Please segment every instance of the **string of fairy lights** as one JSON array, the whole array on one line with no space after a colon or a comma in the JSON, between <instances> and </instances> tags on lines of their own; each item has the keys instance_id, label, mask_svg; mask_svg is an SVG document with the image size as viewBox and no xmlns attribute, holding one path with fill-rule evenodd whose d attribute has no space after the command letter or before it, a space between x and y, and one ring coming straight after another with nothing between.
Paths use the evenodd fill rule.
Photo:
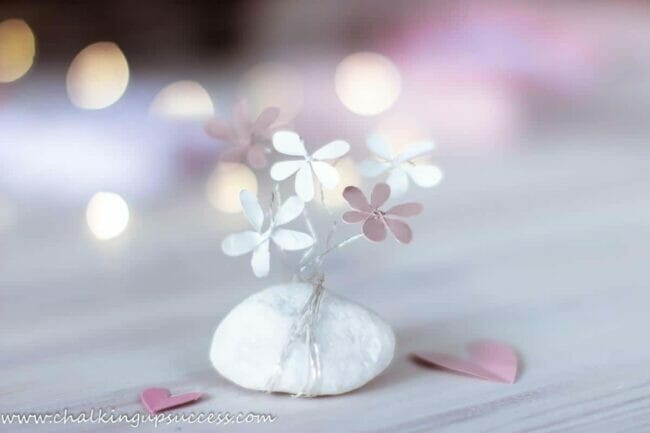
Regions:
<instances>
[{"instance_id":1,"label":"string of fairy lights","mask_svg":"<svg viewBox=\"0 0 650 433\"><path fill-rule=\"evenodd\" d=\"M98 41L81 48L69 65L66 77L66 88L69 102L80 110L102 110L118 102L128 90L130 74L129 63L125 54L115 42ZM345 57L337 66L332 84L341 103L354 114L362 116L373 116L386 111L395 103L401 92L401 78L397 67L386 56L369 52L358 52ZM288 122L301 111L304 93L300 71L288 64L276 62L258 64L243 75L240 85L242 96L248 100L254 109L277 105L281 110L281 121ZM199 82L184 80L170 83L162 88L153 98L148 112L153 117L182 119L206 119L214 115L215 109L211 96ZM23 78L33 66L37 51L37 38L28 24L23 19L13 18L0 22L0 83L10 83ZM86 224L96 239L103 241L119 237L129 225L130 211L126 200L116 192L100 191L92 196L86 205ZM256 193L258 187L255 173L244 164L219 164L207 183L207 198L219 211L230 213L240 212L239 191L244 188ZM358 175L353 160L344 159L337 165L344 185L358 182ZM403 124L404 119L389 118L379 126L387 136L391 135L394 123ZM336 205L340 200L340 190L327 191L329 204Z\"/></svg>"}]
</instances>

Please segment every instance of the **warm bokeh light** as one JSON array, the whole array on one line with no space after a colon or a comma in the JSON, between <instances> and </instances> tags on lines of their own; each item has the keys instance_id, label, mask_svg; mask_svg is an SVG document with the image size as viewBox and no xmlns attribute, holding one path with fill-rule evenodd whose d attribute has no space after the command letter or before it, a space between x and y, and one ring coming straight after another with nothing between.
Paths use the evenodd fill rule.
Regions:
<instances>
[{"instance_id":1,"label":"warm bokeh light","mask_svg":"<svg viewBox=\"0 0 650 433\"><path fill-rule=\"evenodd\" d=\"M21 19L9 19L4 21L0 22L0 82L12 82L22 77L32 66L35 54L35 38L33 32L25 21Z\"/></svg>"},{"instance_id":2,"label":"warm bokeh light","mask_svg":"<svg viewBox=\"0 0 650 433\"><path fill-rule=\"evenodd\" d=\"M253 171L245 165L237 163L220 163L208 181L207 188L207 194L209 202L218 210L227 213L237 213L242 211L239 196L241 190L246 189L256 194L258 189L257 179Z\"/></svg>"},{"instance_id":3,"label":"warm bokeh light","mask_svg":"<svg viewBox=\"0 0 650 433\"><path fill-rule=\"evenodd\" d=\"M345 157L338 161L335 166L340 176L340 182L334 189L323 189L324 205L330 208L336 208L344 206L347 206L347 202L343 199L342 192L345 187L351 185L360 186L362 181L357 167L353 159L349 157ZM320 203L319 196L316 201Z\"/></svg>"},{"instance_id":4,"label":"warm bokeh light","mask_svg":"<svg viewBox=\"0 0 650 433\"><path fill-rule=\"evenodd\" d=\"M265 107L274 106L281 108L279 122L286 122L292 120L299 112L303 105L304 91L304 79L298 70L291 66L283 63L270 62L257 65L245 74L240 84L240 95L249 102L252 111L252 115L257 116Z\"/></svg>"},{"instance_id":5,"label":"warm bokeh light","mask_svg":"<svg viewBox=\"0 0 650 433\"><path fill-rule=\"evenodd\" d=\"M99 109L107 107L119 100L126 90L129 80L129 67L125 56L118 46L111 42L98 42L90 45L79 52L72 62L68 70L66 83L69 98L74 105L86 109Z\"/></svg>"},{"instance_id":6,"label":"warm bokeh light","mask_svg":"<svg viewBox=\"0 0 650 433\"><path fill-rule=\"evenodd\" d=\"M108 240L116 237L122 233L127 227L129 220L129 209L127 203L120 195L110 192L97 192L88 203L86 210L86 220L89 228L95 237L100 240Z\"/></svg>"},{"instance_id":7,"label":"warm bokeh light","mask_svg":"<svg viewBox=\"0 0 650 433\"><path fill-rule=\"evenodd\" d=\"M158 92L150 106L149 112L152 116L173 119L195 119L200 120L209 118L214 115L214 107L210 96L203 86L197 82L193 81L177 81L166 86Z\"/></svg>"},{"instance_id":8,"label":"warm bokeh light","mask_svg":"<svg viewBox=\"0 0 650 433\"><path fill-rule=\"evenodd\" d=\"M360 115L375 115L385 111L393 105L399 96L401 89L401 79L400 74L395 65L387 58L379 54L368 52L362 52L353 54L345 58L337 67L335 78L336 92L342 103L351 111Z\"/></svg>"}]
</instances>

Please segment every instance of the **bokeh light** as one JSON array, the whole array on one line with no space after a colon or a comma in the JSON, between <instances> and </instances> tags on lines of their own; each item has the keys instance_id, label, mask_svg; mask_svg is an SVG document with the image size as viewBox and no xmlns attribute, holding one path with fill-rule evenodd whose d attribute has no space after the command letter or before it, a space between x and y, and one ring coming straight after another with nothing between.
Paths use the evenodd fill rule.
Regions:
<instances>
[{"instance_id":1,"label":"bokeh light","mask_svg":"<svg viewBox=\"0 0 650 433\"><path fill-rule=\"evenodd\" d=\"M238 213L242 211L239 196L241 190L246 189L257 195L258 185L257 179L253 171L245 165L237 163L220 163L209 179L207 185L207 196L209 201L217 210L227 213Z\"/></svg>"},{"instance_id":2,"label":"bokeh light","mask_svg":"<svg viewBox=\"0 0 650 433\"><path fill-rule=\"evenodd\" d=\"M33 32L25 21L21 19L9 19L4 21L0 22L0 82L12 82L22 77L32 66L35 54L35 38Z\"/></svg>"},{"instance_id":3,"label":"bokeh light","mask_svg":"<svg viewBox=\"0 0 650 433\"><path fill-rule=\"evenodd\" d=\"M149 112L152 116L170 119L195 119L200 120L209 118L214 115L214 107L211 97L202 85L195 81L177 81L166 86L158 92L150 106Z\"/></svg>"},{"instance_id":4,"label":"bokeh light","mask_svg":"<svg viewBox=\"0 0 650 433\"><path fill-rule=\"evenodd\" d=\"M86 220L89 228L94 236L100 240L108 240L116 237L122 233L126 228L130 218L128 206L126 202L120 195L110 192L98 192L89 200L86 210Z\"/></svg>"},{"instance_id":5,"label":"bokeh light","mask_svg":"<svg viewBox=\"0 0 650 433\"><path fill-rule=\"evenodd\" d=\"M330 208L338 208L344 206L348 206L342 195L343 189L350 185L361 186L361 178L357 166L353 159L349 157L345 157L338 161L335 166L340 176L340 182L334 189L323 189L324 205ZM316 201L320 203L317 199Z\"/></svg>"},{"instance_id":6,"label":"bokeh light","mask_svg":"<svg viewBox=\"0 0 650 433\"><path fill-rule=\"evenodd\" d=\"M271 62L260 64L254 67L245 74L240 84L240 95L247 100L253 116L257 116L265 107L275 106L280 108L279 122L287 122L293 119L302 109L304 94L304 80L300 72L292 66L282 63Z\"/></svg>"},{"instance_id":7,"label":"bokeh light","mask_svg":"<svg viewBox=\"0 0 650 433\"><path fill-rule=\"evenodd\" d=\"M351 111L357 114L366 116L375 115L385 111L393 105L399 96L401 89L401 79L399 71L389 59L379 54L368 52L360 52L348 56L338 65L335 76L336 93L343 104Z\"/></svg>"},{"instance_id":8,"label":"bokeh light","mask_svg":"<svg viewBox=\"0 0 650 433\"><path fill-rule=\"evenodd\" d=\"M99 109L107 107L119 100L126 90L129 80L129 67L125 56L118 46L111 42L100 42L92 44L81 50L73 60L68 70L66 83L69 97L72 103L78 107L86 109Z\"/></svg>"}]
</instances>

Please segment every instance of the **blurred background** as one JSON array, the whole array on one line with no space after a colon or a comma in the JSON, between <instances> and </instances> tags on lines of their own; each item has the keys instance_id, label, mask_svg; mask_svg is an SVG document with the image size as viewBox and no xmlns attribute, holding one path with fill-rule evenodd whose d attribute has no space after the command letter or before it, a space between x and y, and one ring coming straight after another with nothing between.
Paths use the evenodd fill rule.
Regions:
<instances>
[{"instance_id":1,"label":"blurred background","mask_svg":"<svg viewBox=\"0 0 650 433\"><path fill-rule=\"evenodd\" d=\"M369 419L390 423L395 414L427 418L435 407L444 419L457 417L456 407L468 403L468 420L478 412L503 414L503 402L514 404L512 415L522 416L518 404L526 398L555 398L547 386L579 377L602 381L604 395L629 384L614 374L639 376L638 396L647 395L648 349L639 333L648 327L650 231L650 3L645 0L535 2L515 1L274 0L270 1L68 1L0 0L0 330L0 406L18 410L111 405L140 411L136 396L145 385L179 384L192 391L220 387L205 404L233 410L236 394L243 409L277 413L288 424L291 411L312 411L306 419L342 419L362 425ZM430 190L412 186L404 201L423 201L425 212L412 220L413 244L356 242L327 260L327 285L379 312L395 329L399 341L394 366L374 384L345 398L319 400L319 405L249 394L225 383L211 368L206 355L213 330L230 308L253 292L291 277L290 267L272 253L270 278L258 281L250 271L249 258L231 258L221 254L220 242L227 234L247 228L236 197L242 188L259 191L264 202L271 185L268 170L220 162L220 155L232 145L208 136L203 127L213 117L232 125L234 104L245 98L254 117L269 105L282 109L278 123L301 133L310 152L335 139L347 139L353 150L338 165L344 185L359 184L367 193L376 179L360 179L355 164L368 157L366 138L381 133L396 152L417 141L430 140L437 146L424 162L441 168L444 180ZM517 348L526 364L519 388L498 388L518 395L479 406L482 384L426 372L408 361L409 351L461 346L477 336L502 339ZM402 393L389 402L394 411L377 410L376 391ZM331 208L343 211L340 189L327 194ZM312 212L319 225L329 219L316 200ZM359 225L341 226L340 238L359 232ZM554 406L547 413L564 417ZM527 407L538 411L538 400Z\"/></svg>"},{"instance_id":2,"label":"blurred background","mask_svg":"<svg viewBox=\"0 0 650 433\"><path fill-rule=\"evenodd\" d=\"M549 371L593 375L588 366L611 365L613 371L626 372L628 360L647 376L647 355L630 329L648 329L648 260L650 249L650 4L646 1L440 1L346 0L324 1L0 1L0 359L4 408L59 408L72 402L113 402L110 391L125 389L123 403L137 405L134 397L144 385L178 382L193 390L215 383L224 388L216 394L240 392L217 378L206 357L212 332L228 309L256 290L291 277L291 266L272 254L270 278L258 281L251 273L248 257L234 259L221 254L220 241L228 234L248 228L237 203L240 188L259 191L264 202L271 185L268 170L220 162L220 155L232 145L206 135L204 124L215 117L232 125L235 102L245 98L254 117L269 105L282 109L278 123L301 133L310 152L335 139L347 139L353 150L338 165L344 185L359 184L367 193L376 179L361 179L355 165L369 156L366 138L381 133L397 153L415 141L430 140L437 146L425 162L440 167L445 177L434 189L411 187L405 199L424 202L425 214L411 219L415 241L406 248L389 239L380 245L357 242L327 261L327 286L379 312L395 327L399 342L395 365L377 387L351 397L372 401L372 389L404 390L394 403L410 404L417 371L407 360L408 351L457 345L480 336L501 338L525 354L527 386L547 386ZM417 376L422 386L421 414L431 412L430 383ZM261 403L260 412L286 410L281 401L244 399ZM344 209L339 189L327 194L334 211ZM445 389L466 401L468 388L457 388L451 380ZM315 201L313 213L319 225L330 218ZM355 225L341 227L340 238L360 231ZM342 411L337 399L328 399L332 411Z\"/></svg>"},{"instance_id":3,"label":"blurred background","mask_svg":"<svg viewBox=\"0 0 650 433\"><path fill-rule=\"evenodd\" d=\"M650 85L650 9L645 1L589 2L570 1L544 5L526 2L416 2L398 7L393 1L314 1L88 2L64 1L3 1L0 10L0 207L2 231L10 230L32 211L43 206L55 221L57 209L84 206L96 191L119 193L131 210L159 204L207 183L226 144L205 136L201 125L215 114L230 123L235 100L246 97L254 113L271 104L282 108L281 120L301 132L313 149L334 138L344 138L353 144L355 160L365 156L364 140L371 132L381 131L395 147L422 138L436 141L438 158L480 158L542 146L568 146L588 140L619 136L631 145L646 146ZM559 134L586 134L583 141L557 142L548 137ZM241 168L239 176L255 177Z\"/></svg>"},{"instance_id":4,"label":"blurred background","mask_svg":"<svg viewBox=\"0 0 650 433\"><path fill-rule=\"evenodd\" d=\"M389 0L293 1L98 1L4 1L0 5L0 262L6 290L30 284L71 273L90 282L112 266L137 265L139 258L149 257L162 276L167 264L186 263L235 263L219 254L219 240L232 228L246 225L238 214L237 192L242 188L268 190L268 172L240 165L220 166L219 154L230 145L205 135L204 122L215 116L232 123L234 102L244 97L255 115L267 106L279 106L281 123L302 133L311 150L340 137L352 143L351 158L340 163L344 183L370 184L358 178L354 162L368 156L364 140L375 131L385 135L395 150L419 140L433 140L437 147L430 160L443 169L445 180L432 192L414 192L431 210L416 229L433 234L437 218L462 216L474 209L478 216L505 217L509 203L519 200L523 208L564 198L564 189L574 185L575 197L586 197L579 189L625 183L626 164L635 164L639 176L644 175L650 127L650 8L645 1L588 2L444 1L397 3ZM199 249L190 246L198 239L205 243Z\"/></svg>"}]
</instances>

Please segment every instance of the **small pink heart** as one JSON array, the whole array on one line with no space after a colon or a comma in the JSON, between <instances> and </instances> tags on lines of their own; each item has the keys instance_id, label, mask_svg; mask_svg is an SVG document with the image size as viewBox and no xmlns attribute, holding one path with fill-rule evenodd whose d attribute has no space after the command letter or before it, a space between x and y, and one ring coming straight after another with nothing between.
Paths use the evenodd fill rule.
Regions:
<instances>
[{"instance_id":1,"label":"small pink heart","mask_svg":"<svg viewBox=\"0 0 650 433\"><path fill-rule=\"evenodd\" d=\"M516 379L518 364L517 356L512 348L503 343L492 341L476 341L469 344L467 347L469 358L465 359L448 354L431 352L427 352L413 353L416 358L427 363L460 373L477 377L487 380L510 383L514 383Z\"/></svg>"},{"instance_id":2,"label":"small pink heart","mask_svg":"<svg viewBox=\"0 0 650 433\"><path fill-rule=\"evenodd\" d=\"M174 396L170 396L169 390L164 388L148 388L141 392L141 400L143 404L151 414L182 405L195 401L201 398L202 394L198 392L192 392Z\"/></svg>"}]
</instances>

